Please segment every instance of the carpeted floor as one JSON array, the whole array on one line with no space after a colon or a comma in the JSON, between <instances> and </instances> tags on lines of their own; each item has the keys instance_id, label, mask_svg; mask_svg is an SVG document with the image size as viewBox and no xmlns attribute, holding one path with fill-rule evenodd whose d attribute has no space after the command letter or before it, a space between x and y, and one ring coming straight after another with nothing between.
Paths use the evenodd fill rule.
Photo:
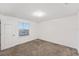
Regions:
<instances>
[{"instance_id":1,"label":"carpeted floor","mask_svg":"<svg viewBox=\"0 0 79 59\"><path fill-rule=\"evenodd\" d=\"M0 51L0 55L3 56L77 56L78 55L78 51L74 48L68 47L61 45L49 42L43 40L38 39L22 44L19 45L5 50L4 51Z\"/></svg>"}]
</instances>

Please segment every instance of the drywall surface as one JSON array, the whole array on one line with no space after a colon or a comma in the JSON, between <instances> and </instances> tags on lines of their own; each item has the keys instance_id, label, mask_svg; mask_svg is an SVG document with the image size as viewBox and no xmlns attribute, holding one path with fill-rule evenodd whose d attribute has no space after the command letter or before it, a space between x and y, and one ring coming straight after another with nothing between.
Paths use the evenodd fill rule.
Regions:
<instances>
[{"instance_id":1,"label":"drywall surface","mask_svg":"<svg viewBox=\"0 0 79 59\"><path fill-rule=\"evenodd\" d=\"M64 17L64 18L54 19L49 21L42 22L40 23L40 33L39 33L40 36L39 37L40 39L43 39L51 42L57 43L63 45L69 46L74 48L78 48L76 41L77 42L77 32L76 32L77 31L77 25L78 23L77 22L79 21L77 20L77 15L73 15L74 16ZM79 41L78 42L79 42ZM79 44L79 43L78 44Z\"/></svg>"},{"instance_id":2,"label":"drywall surface","mask_svg":"<svg viewBox=\"0 0 79 59\"><path fill-rule=\"evenodd\" d=\"M22 43L32 40L37 38L36 34L37 35L36 29L37 27L37 23L25 20L14 17L6 16L1 15L0 17L1 19L1 31L2 29L1 34L1 50L9 48ZM19 30L18 27L18 23L22 23L20 22L29 23L30 24L29 35L27 36L23 36L21 38L18 34Z\"/></svg>"},{"instance_id":3,"label":"drywall surface","mask_svg":"<svg viewBox=\"0 0 79 59\"><path fill-rule=\"evenodd\" d=\"M76 40L77 45L76 45L78 49L79 52L79 14L78 12L77 19L78 17L77 26L77 32L76 30L77 34L77 42Z\"/></svg>"}]
</instances>

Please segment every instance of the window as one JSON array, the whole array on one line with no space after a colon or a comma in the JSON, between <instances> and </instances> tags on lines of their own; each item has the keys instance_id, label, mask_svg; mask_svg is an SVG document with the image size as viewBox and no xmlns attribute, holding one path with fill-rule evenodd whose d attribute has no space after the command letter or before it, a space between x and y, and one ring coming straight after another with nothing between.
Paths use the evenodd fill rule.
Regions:
<instances>
[{"instance_id":1,"label":"window","mask_svg":"<svg viewBox=\"0 0 79 59\"><path fill-rule=\"evenodd\" d=\"M19 26L19 36L25 36L29 35L30 24L28 23L19 23L18 28Z\"/></svg>"}]
</instances>

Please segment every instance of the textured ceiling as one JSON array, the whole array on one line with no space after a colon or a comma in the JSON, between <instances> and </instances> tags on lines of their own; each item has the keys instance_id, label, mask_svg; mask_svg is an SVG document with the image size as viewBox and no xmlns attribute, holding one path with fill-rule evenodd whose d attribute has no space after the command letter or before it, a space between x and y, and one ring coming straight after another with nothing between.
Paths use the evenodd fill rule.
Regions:
<instances>
[{"instance_id":1,"label":"textured ceiling","mask_svg":"<svg viewBox=\"0 0 79 59\"><path fill-rule=\"evenodd\" d=\"M75 3L70 4L58 3L0 3L0 14L12 16L17 17L24 19L33 21L37 22L41 22L47 20L49 20L62 17L73 15L78 12L79 8L79 4ZM32 16L32 13L38 10L39 10L46 12L45 13L47 14L43 17L38 18L40 17L36 17Z\"/></svg>"}]
</instances>

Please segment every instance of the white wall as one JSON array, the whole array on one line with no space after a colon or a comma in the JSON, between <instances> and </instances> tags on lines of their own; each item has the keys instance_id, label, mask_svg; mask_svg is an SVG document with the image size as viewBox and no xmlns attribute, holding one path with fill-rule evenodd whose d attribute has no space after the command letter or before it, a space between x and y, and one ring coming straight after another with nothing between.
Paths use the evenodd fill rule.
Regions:
<instances>
[{"instance_id":1,"label":"white wall","mask_svg":"<svg viewBox=\"0 0 79 59\"><path fill-rule=\"evenodd\" d=\"M79 52L79 14L78 12L77 19L78 17L77 26L77 42L76 40L78 50Z\"/></svg>"},{"instance_id":2,"label":"white wall","mask_svg":"<svg viewBox=\"0 0 79 59\"><path fill-rule=\"evenodd\" d=\"M2 34L1 39L1 50L12 47L19 44L32 40L37 38L36 34L37 36L37 30L36 32L37 28L37 23L25 20L13 17L7 16L0 15L2 16L0 16L1 20L1 36ZM21 22L25 22L30 24L31 25L30 30L30 35L29 36L21 37L18 36L18 31L19 33L18 27L18 23ZM8 30L12 30L12 36L14 33L14 37L13 38L10 34L9 38L7 36L8 34L5 35L6 32L4 31L10 31ZM4 26L8 24L11 24L12 26L12 28L10 29L5 29L5 27ZM12 38L12 39L8 39L10 38ZM5 38L6 37L8 38Z\"/></svg>"},{"instance_id":3,"label":"white wall","mask_svg":"<svg viewBox=\"0 0 79 59\"><path fill-rule=\"evenodd\" d=\"M69 46L74 48L77 48L77 49L79 48L77 45L76 41L77 42L77 32L76 32L77 31L77 25L78 23L77 24L78 20L77 20L77 15L69 16L69 17L63 17L63 18L59 18L59 19L53 19L49 21L42 22L40 23L40 33L39 33L39 37L40 39L46 40L51 42L57 43L57 44L65 45L65 46ZM79 41L78 41L79 42ZM79 43L78 44L79 44Z\"/></svg>"}]
</instances>

